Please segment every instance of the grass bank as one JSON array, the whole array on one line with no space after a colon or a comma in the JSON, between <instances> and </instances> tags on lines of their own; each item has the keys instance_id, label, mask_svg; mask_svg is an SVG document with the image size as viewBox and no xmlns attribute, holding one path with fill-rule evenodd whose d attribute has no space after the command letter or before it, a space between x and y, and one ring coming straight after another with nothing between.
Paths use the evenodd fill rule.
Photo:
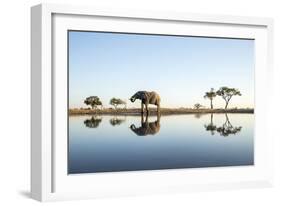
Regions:
<instances>
[{"instance_id":1,"label":"grass bank","mask_svg":"<svg viewBox=\"0 0 281 206\"><path fill-rule=\"evenodd\" d=\"M215 113L246 113L253 114L255 109L243 108L238 109L234 108L225 110L226 109L212 109L214 110L208 109L201 109L181 108L161 108L161 115L165 115L184 114L194 114ZM141 113L141 109L136 108L124 109L116 109L106 108L104 109L98 109L94 110L90 109L69 109L69 115L94 115L98 114L113 115L140 115ZM149 109L150 115L156 115L157 113L156 109L152 108Z\"/></svg>"}]
</instances>

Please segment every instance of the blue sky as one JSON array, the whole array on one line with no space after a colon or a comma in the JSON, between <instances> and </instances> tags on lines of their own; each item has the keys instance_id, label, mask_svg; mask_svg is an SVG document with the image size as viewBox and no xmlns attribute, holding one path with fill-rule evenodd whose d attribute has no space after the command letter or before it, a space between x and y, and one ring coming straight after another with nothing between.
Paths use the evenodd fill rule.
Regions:
<instances>
[{"instance_id":1,"label":"blue sky","mask_svg":"<svg viewBox=\"0 0 281 206\"><path fill-rule=\"evenodd\" d=\"M227 86L237 88L241 91L242 96L233 97L230 103L229 107L253 107L254 103L254 40L214 38L168 36L135 34L104 33L102 32L87 32L69 31L69 104L70 108L74 108L87 107L83 102L86 97L91 96L99 96L105 107L110 107L109 102L110 98L115 97L127 100L128 107L139 107L139 102L132 103L128 100L135 92L140 90L155 91L161 96L162 107L192 107L197 102L209 108L209 101L203 98L205 91L209 91L211 87L218 89L222 86ZM216 97L214 101L214 107L224 107L224 102L220 97Z\"/></svg>"}]
</instances>

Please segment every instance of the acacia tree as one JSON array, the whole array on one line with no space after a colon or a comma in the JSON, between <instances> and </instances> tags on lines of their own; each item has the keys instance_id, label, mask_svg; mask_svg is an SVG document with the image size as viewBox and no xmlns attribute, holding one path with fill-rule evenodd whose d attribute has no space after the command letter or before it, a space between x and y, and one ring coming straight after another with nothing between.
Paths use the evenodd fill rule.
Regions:
<instances>
[{"instance_id":1,"label":"acacia tree","mask_svg":"<svg viewBox=\"0 0 281 206\"><path fill-rule=\"evenodd\" d=\"M102 106L102 102L100 101L99 97L95 96L89 96L91 97L87 97L84 101L84 103L87 105L89 105L93 108L91 109L96 109L98 105L99 106Z\"/></svg>"},{"instance_id":2,"label":"acacia tree","mask_svg":"<svg viewBox=\"0 0 281 206\"><path fill-rule=\"evenodd\" d=\"M100 109L103 109L103 105L101 101L98 101L96 105L96 106L100 106Z\"/></svg>"},{"instance_id":3,"label":"acacia tree","mask_svg":"<svg viewBox=\"0 0 281 206\"><path fill-rule=\"evenodd\" d=\"M112 98L109 103L110 103L111 106L112 104L115 108L116 110L117 108L117 106L120 105L126 105L126 102L118 98Z\"/></svg>"},{"instance_id":4,"label":"acacia tree","mask_svg":"<svg viewBox=\"0 0 281 206\"><path fill-rule=\"evenodd\" d=\"M199 109L203 107L204 106L199 103L195 103L197 104L194 104L194 107L195 109Z\"/></svg>"},{"instance_id":5,"label":"acacia tree","mask_svg":"<svg viewBox=\"0 0 281 206\"><path fill-rule=\"evenodd\" d=\"M210 104L212 110L213 108L213 100L216 96L217 95L215 91L214 92L214 87L213 89L212 87L210 91L205 93L204 98L208 98L210 100Z\"/></svg>"},{"instance_id":6,"label":"acacia tree","mask_svg":"<svg viewBox=\"0 0 281 206\"><path fill-rule=\"evenodd\" d=\"M216 93L217 95L222 97L224 100L226 104L225 107L226 110L227 108L229 103L232 97L238 95L236 96L240 96L242 95L240 91L238 89L226 87L221 87Z\"/></svg>"}]
</instances>

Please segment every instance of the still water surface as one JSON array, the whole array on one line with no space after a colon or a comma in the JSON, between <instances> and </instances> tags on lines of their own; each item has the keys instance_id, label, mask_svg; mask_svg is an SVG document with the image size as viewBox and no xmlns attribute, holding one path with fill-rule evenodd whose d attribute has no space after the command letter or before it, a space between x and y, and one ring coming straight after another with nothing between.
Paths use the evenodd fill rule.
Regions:
<instances>
[{"instance_id":1,"label":"still water surface","mask_svg":"<svg viewBox=\"0 0 281 206\"><path fill-rule=\"evenodd\" d=\"M69 174L103 172L145 170L164 169L187 168L253 165L254 163L254 139L253 135L254 125L254 114L212 114L196 115L190 114L188 115L175 115L163 116L160 118L153 116L147 118L139 116L69 116L69 143L68 170Z\"/></svg>"}]
</instances>

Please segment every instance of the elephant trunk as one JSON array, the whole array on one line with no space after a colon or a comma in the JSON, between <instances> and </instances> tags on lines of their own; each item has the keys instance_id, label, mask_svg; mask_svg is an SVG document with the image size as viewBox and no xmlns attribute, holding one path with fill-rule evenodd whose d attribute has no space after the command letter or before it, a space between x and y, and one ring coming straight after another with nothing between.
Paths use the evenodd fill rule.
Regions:
<instances>
[{"instance_id":1,"label":"elephant trunk","mask_svg":"<svg viewBox=\"0 0 281 206\"><path fill-rule=\"evenodd\" d=\"M130 99L131 102L135 102L136 98L135 96L132 96Z\"/></svg>"}]
</instances>

